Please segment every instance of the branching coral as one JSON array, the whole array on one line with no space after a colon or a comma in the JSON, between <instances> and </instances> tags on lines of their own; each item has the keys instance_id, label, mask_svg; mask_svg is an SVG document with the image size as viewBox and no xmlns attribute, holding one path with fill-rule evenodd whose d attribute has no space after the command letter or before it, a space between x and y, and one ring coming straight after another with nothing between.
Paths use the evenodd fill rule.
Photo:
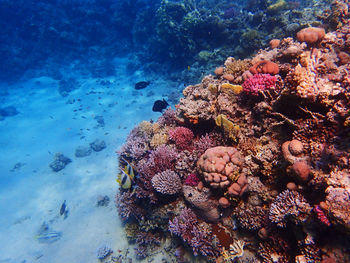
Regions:
<instances>
[{"instance_id":1,"label":"branching coral","mask_svg":"<svg viewBox=\"0 0 350 263\"><path fill-rule=\"evenodd\" d=\"M179 215L169 222L169 229L171 233L180 236L192 249L195 255L200 254L206 256L214 256L218 255L218 252L213 245L213 240L214 236L211 233L210 227L204 223L199 223L197 217L190 208L186 208L181 211L180 215Z\"/></svg>"},{"instance_id":2,"label":"branching coral","mask_svg":"<svg viewBox=\"0 0 350 263\"><path fill-rule=\"evenodd\" d=\"M258 96L260 92L262 92L266 90L274 89L277 80L275 76L272 76L268 74L255 74L244 82L242 85L245 93L255 96Z\"/></svg>"},{"instance_id":3,"label":"branching coral","mask_svg":"<svg viewBox=\"0 0 350 263\"><path fill-rule=\"evenodd\" d=\"M185 127L176 127L176 128L169 130L168 135L169 133L169 139L175 143L176 147L180 150L182 150L189 149L192 142L192 140L194 137L194 136L193 132L189 129Z\"/></svg>"},{"instance_id":4,"label":"branching coral","mask_svg":"<svg viewBox=\"0 0 350 263\"><path fill-rule=\"evenodd\" d=\"M269 219L280 227L286 227L288 221L292 222L297 225L305 223L308 218L309 218L311 214L312 208L301 194L296 191L285 190L285 191L281 193L276 197L275 201L271 204L269 214Z\"/></svg>"},{"instance_id":5,"label":"branching coral","mask_svg":"<svg viewBox=\"0 0 350 263\"><path fill-rule=\"evenodd\" d=\"M258 205L254 206L250 204L245 204L243 203L235 208L233 214L234 217L237 218L239 224L241 228L249 230L257 230L261 228L263 226L264 220L267 214L267 209L263 207Z\"/></svg>"},{"instance_id":6,"label":"branching coral","mask_svg":"<svg viewBox=\"0 0 350 263\"><path fill-rule=\"evenodd\" d=\"M181 190L182 186L181 181L178 175L173 171L169 170L165 170L165 171L158 173L151 179L152 183L153 186L156 191L161 193L164 194L172 195L177 193Z\"/></svg>"},{"instance_id":7,"label":"branching coral","mask_svg":"<svg viewBox=\"0 0 350 263\"><path fill-rule=\"evenodd\" d=\"M130 192L124 192L120 193L117 193L115 198L115 202L118 212L121 218L125 221L132 217L137 218L135 219L141 220L144 216L146 213L144 209L137 204L137 199L134 193Z\"/></svg>"}]
</instances>

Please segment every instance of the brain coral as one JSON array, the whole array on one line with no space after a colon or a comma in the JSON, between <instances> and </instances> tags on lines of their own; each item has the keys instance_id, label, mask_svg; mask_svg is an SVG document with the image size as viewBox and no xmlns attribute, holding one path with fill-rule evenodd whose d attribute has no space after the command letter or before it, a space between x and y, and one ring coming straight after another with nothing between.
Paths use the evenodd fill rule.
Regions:
<instances>
[{"instance_id":1,"label":"brain coral","mask_svg":"<svg viewBox=\"0 0 350 263\"><path fill-rule=\"evenodd\" d=\"M256 63L249 69L252 74L258 74L258 73L275 75L279 73L279 68L278 64L275 63L267 60L263 60Z\"/></svg>"},{"instance_id":2,"label":"brain coral","mask_svg":"<svg viewBox=\"0 0 350 263\"><path fill-rule=\"evenodd\" d=\"M301 30L297 33L297 37L298 41L302 42L306 42L308 45L312 45L318 42L323 39L325 35L325 31L323 28L309 27Z\"/></svg>"},{"instance_id":3,"label":"brain coral","mask_svg":"<svg viewBox=\"0 0 350 263\"><path fill-rule=\"evenodd\" d=\"M216 146L218 147L209 148L199 159L197 163L197 167L199 171L203 176L205 180L212 188L216 188L227 189L227 193L233 196L238 196L243 194L247 188L247 181L246 176L240 173L243 165L244 159L241 155L236 148L232 147Z\"/></svg>"}]
</instances>

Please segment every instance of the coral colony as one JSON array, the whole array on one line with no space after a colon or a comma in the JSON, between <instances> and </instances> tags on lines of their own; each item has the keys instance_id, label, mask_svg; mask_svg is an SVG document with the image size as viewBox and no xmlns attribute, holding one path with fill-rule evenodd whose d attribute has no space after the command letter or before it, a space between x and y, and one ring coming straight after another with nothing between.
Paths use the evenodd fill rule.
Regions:
<instances>
[{"instance_id":1,"label":"coral colony","mask_svg":"<svg viewBox=\"0 0 350 263\"><path fill-rule=\"evenodd\" d=\"M143 121L133 129L124 145L118 152L120 158L129 161L135 173L130 189L120 188L116 196L116 203L120 217L124 220L126 234L130 242L136 244L135 252L139 260L151 256L164 247L168 257L178 262L252 262L350 262L350 74L350 23L347 2L343 6L340 2L333 7L339 19L336 31L326 32L324 27L308 27L297 33L295 38L274 39L270 47L260 51L252 59L238 60L231 57L211 75L205 76L199 84L187 86L175 110L168 108L156 122ZM106 253L101 248L101 257Z\"/></svg>"}]
</instances>

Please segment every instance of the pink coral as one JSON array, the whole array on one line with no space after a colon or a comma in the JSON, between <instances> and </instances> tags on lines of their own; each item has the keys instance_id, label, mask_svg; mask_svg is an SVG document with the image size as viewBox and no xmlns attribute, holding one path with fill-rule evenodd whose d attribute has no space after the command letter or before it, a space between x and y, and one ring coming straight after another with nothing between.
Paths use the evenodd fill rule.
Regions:
<instances>
[{"instance_id":1,"label":"pink coral","mask_svg":"<svg viewBox=\"0 0 350 263\"><path fill-rule=\"evenodd\" d=\"M231 180L238 177L237 175L240 171L243 164L243 158L236 148L232 147L217 146L209 149L202 155L198 161L197 166L199 170L202 174L206 182L210 184L214 188L226 188L231 184Z\"/></svg>"},{"instance_id":2,"label":"pink coral","mask_svg":"<svg viewBox=\"0 0 350 263\"><path fill-rule=\"evenodd\" d=\"M192 140L194 137L194 136L193 132L189 129L185 127L176 127L175 129L169 130L168 135L169 133L169 139L174 142L175 142L176 147L181 150L184 150L189 148L192 142Z\"/></svg>"},{"instance_id":3,"label":"pink coral","mask_svg":"<svg viewBox=\"0 0 350 263\"><path fill-rule=\"evenodd\" d=\"M194 212L188 208L184 208L180 213L180 214L169 221L169 230L172 234L180 236L192 249L196 256L200 254L206 256L218 256L218 251L213 244L214 244L215 240L215 235L212 234L210 229L208 225L204 223L200 224Z\"/></svg>"},{"instance_id":4,"label":"pink coral","mask_svg":"<svg viewBox=\"0 0 350 263\"><path fill-rule=\"evenodd\" d=\"M192 173L190 174L189 174L185 180L184 184L186 185L193 186L197 186L200 181L200 178L196 175L198 174Z\"/></svg>"},{"instance_id":5,"label":"pink coral","mask_svg":"<svg viewBox=\"0 0 350 263\"><path fill-rule=\"evenodd\" d=\"M332 225L331 224L324 212L319 205L315 205L313 209L315 213L316 213L318 218L324 225L328 226Z\"/></svg>"},{"instance_id":6,"label":"pink coral","mask_svg":"<svg viewBox=\"0 0 350 263\"><path fill-rule=\"evenodd\" d=\"M208 149L200 158L197 163L198 169L203 176L205 180L212 188L216 188L227 189L227 194L234 196L240 196L247 190L248 184L245 174L240 174L243 165L244 159L235 147L229 147L219 146Z\"/></svg>"},{"instance_id":7,"label":"pink coral","mask_svg":"<svg viewBox=\"0 0 350 263\"><path fill-rule=\"evenodd\" d=\"M268 74L255 74L244 82L242 86L245 92L246 93L254 96L258 96L261 91L267 90L275 88L275 83L276 85L277 78Z\"/></svg>"}]
</instances>

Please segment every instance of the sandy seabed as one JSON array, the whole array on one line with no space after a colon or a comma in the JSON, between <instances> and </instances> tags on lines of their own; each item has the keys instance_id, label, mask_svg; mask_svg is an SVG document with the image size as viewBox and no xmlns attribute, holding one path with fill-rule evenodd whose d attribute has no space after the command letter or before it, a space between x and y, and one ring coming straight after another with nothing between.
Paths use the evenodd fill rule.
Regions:
<instances>
[{"instance_id":1,"label":"sandy seabed","mask_svg":"<svg viewBox=\"0 0 350 263\"><path fill-rule=\"evenodd\" d=\"M114 250L126 250L128 246L114 203L114 196L117 189L116 177L117 169L117 156L115 151L122 145L131 129L142 120L156 119L161 115L151 111L154 100L163 98L169 88L162 80L153 79L151 85L143 90L134 91L135 81L143 80L142 72L127 74L121 65L115 76L102 80L73 75L80 85L67 96L63 98L58 91L58 81L44 76L1 87L8 90L8 94L0 98L2 106L14 106L19 111L18 115L6 118L0 122L0 210L0 262L18 263L23 262L50 262L54 263L71 262L97 262L96 251L100 246L106 244ZM75 158L75 149L79 146L87 146L96 139L105 140L107 148L83 158ZM37 238L38 230L45 221L51 231L62 232L61 238L53 242L40 242ZM49 166L58 151L73 160L62 170L54 173ZM110 199L108 206L97 206L98 197L107 195ZM66 219L60 213L60 208L65 199L68 212ZM103 116L105 126L98 125L95 116ZM120 60L117 64L122 65L126 60ZM153 91L155 84L157 89ZM132 251L129 256L133 257Z\"/></svg>"}]
</instances>

